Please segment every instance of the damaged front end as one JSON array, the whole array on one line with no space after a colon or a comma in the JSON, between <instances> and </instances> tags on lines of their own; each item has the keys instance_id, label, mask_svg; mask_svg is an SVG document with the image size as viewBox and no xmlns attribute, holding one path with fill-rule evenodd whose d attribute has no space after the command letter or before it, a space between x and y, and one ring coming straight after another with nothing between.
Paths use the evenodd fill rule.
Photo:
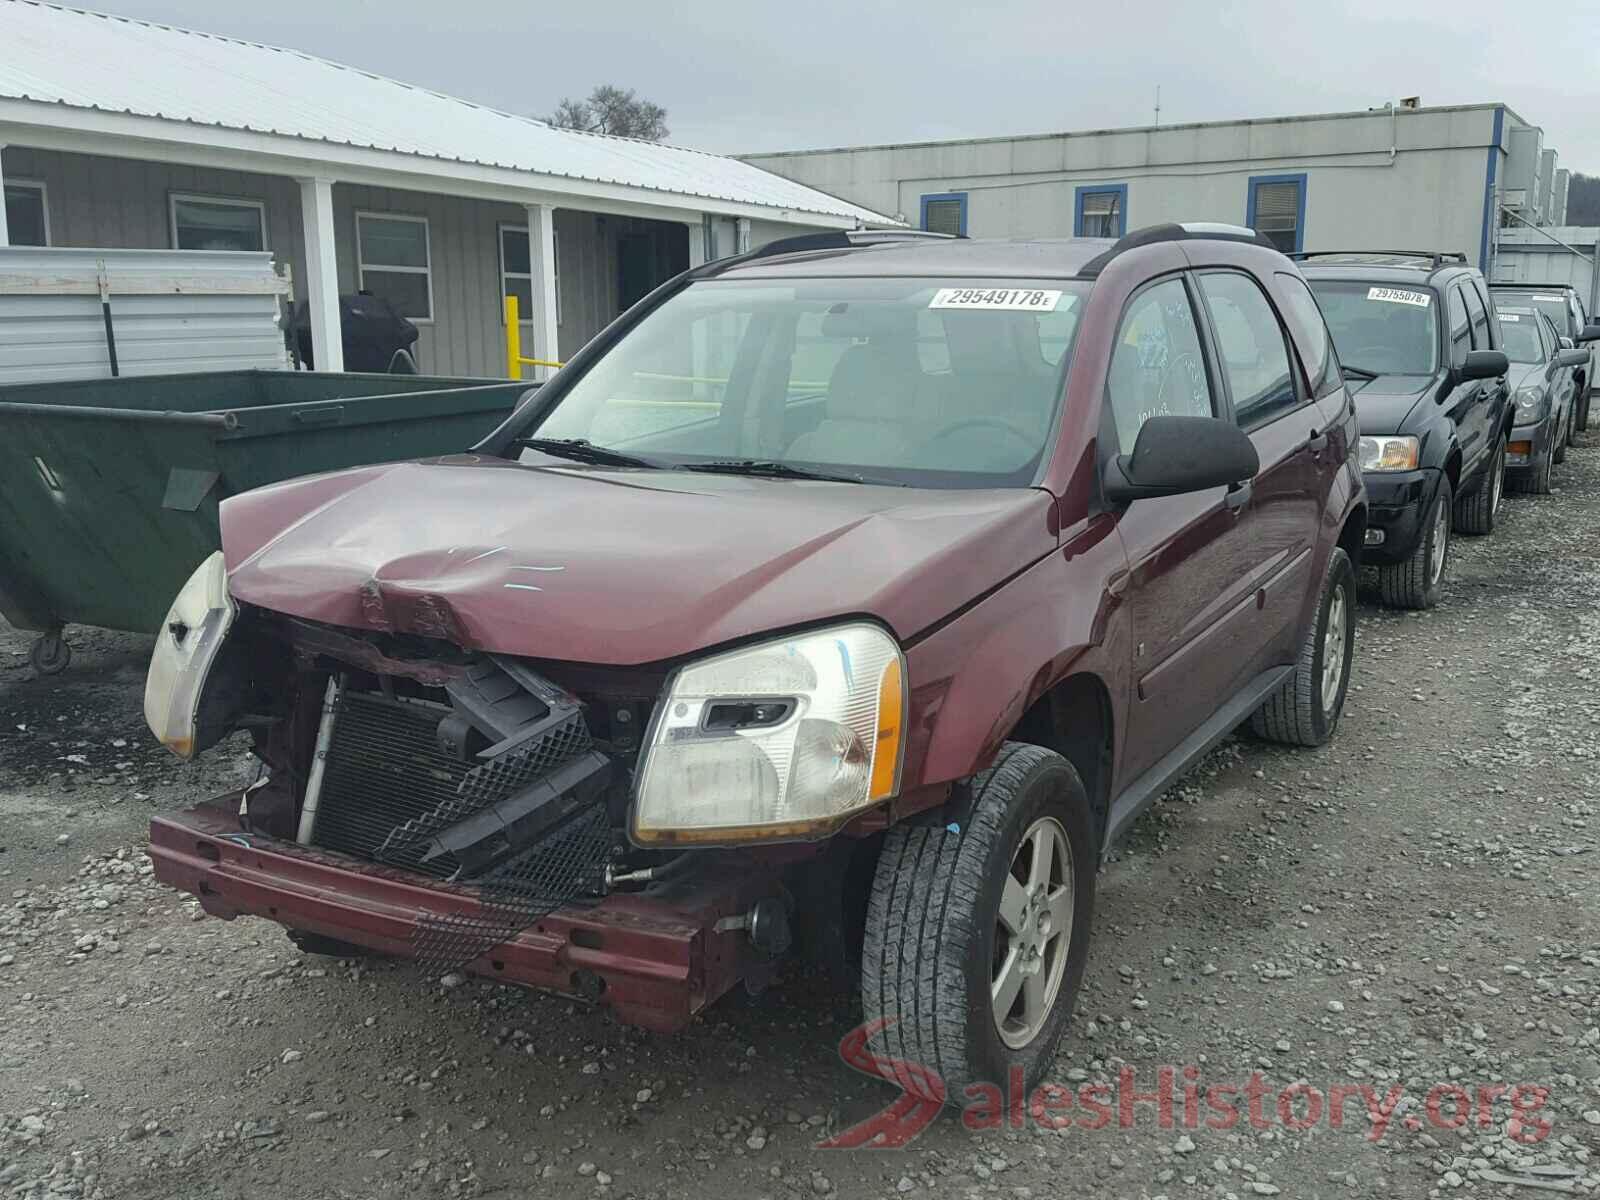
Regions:
<instances>
[{"instance_id":1,"label":"damaged front end","mask_svg":"<svg viewBox=\"0 0 1600 1200\"><path fill-rule=\"evenodd\" d=\"M790 940L785 868L825 852L816 841L729 847L658 847L630 842L630 815L640 757L670 678L665 671L577 665L472 651L434 637L333 627L237 602L207 583L176 603L152 665L145 706L162 741L188 758L235 730L248 730L264 769L256 784L196 809L154 819L150 847L159 880L195 895L213 916L265 916L302 935L416 960L432 971L464 971L602 1001L631 1023L674 1030L736 983L763 986Z\"/></svg>"}]
</instances>

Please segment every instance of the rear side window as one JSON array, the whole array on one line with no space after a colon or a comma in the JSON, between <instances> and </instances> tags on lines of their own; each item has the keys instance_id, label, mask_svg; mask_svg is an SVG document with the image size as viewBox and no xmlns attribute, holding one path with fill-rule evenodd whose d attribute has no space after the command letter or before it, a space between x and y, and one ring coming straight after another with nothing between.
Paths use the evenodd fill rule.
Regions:
<instances>
[{"instance_id":1,"label":"rear side window","mask_svg":"<svg viewBox=\"0 0 1600 1200\"><path fill-rule=\"evenodd\" d=\"M1150 417L1159 415L1210 416L1216 415L1193 310L1182 281L1174 278L1149 286L1130 301L1118 330L1107 383L1108 398L1121 450L1131 453L1141 427Z\"/></svg>"},{"instance_id":2,"label":"rear side window","mask_svg":"<svg viewBox=\"0 0 1600 1200\"><path fill-rule=\"evenodd\" d=\"M1319 397L1340 385L1341 377L1333 351L1332 341L1323 315L1307 284L1299 276L1279 272L1278 278L1282 286L1285 318L1309 352L1306 367L1313 396Z\"/></svg>"},{"instance_id":3,"label":"rear side window","mask_svg":"<svg viewBox=\"0 0 1600 1200\"><path fill-rule=\"evenodd\" d=\"M1459 366L1464 362L1467 351L1471 348L1471 338L1468 314L1459 286L1448 288L1447 295L1448 327L1451 346L1451 365Z\"/></svg>"},{"instance_id":4,"label":"rear side window","mask_svg":"<svg viewBox=\"0 0 1600 1200\"><path fill-rule=\"evenodd\" d=\"M1224 374L1232 397L1235 420L1242 427L1251 428L1297 407L1300 399L1284 334L1267 296L1253 279L1238 272L1213 272L1200 275L1200 284L1212 318Z\"/></svg>"}]
</instances>

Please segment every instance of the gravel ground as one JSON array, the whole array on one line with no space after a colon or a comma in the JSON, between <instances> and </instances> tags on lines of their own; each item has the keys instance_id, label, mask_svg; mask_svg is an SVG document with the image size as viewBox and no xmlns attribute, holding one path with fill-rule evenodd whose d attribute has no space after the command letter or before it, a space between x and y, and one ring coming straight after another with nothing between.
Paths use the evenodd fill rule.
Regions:
<instances>
[{"instance_id":1,"label":"gravel ground","mask_svg":"<svg viewBox=\"0 0 1600 1200\"><path fill-rule=\"evenodd\" d=\"M881 1109L894 1092L842 1065L835 1048L855 1020L849 1002L814 992L793 975L758 999L731 996L679 1037L645 1036L576 1003L478 982L431 978L405 964L306 958L266 922L204 920L195 904L152 883L142 850L148 816L233 787L247 766L236 744L185 767L152 744L139 713L146 639L74 629L75 663L62 677L36 681L24 657L29 637L0 627L0 1197L563 1196L604 1197L1001 1196L1252 1197L1596 1194L1600 1186L1600 915L1595 766L1600 648L1600 435L1558 469L1555 496L1510 499L1493 539L1457 542L1443 604L1425 616L1362 607L1353 691L1335 744L1311 753L1230 740L1148 814L1102 873L1090 970L1053 1078L1077 1092L1132 1071L1137 1091L1153 1092L1162 1066L1175 1070L1176 1110L1167 1128L1150 1102L1096 1130L1081 1103L1068 1129L1047 1129L1025 1115L976 1131L947 1115L903 1151L825 1151L814 1143ZM1185 1127L1183 1085L1244 1087L1254 1072L1264 1081L1263 1119L1220 1129L1201 1090L1198 1121ZM1316 1122L1302 1093L1289 1129L1276 1112L1279 1091L1298 1082L1329 1101ZM1375 1120L1357 1097L1331 1127L1332 1088L1365 1086L1387 1110ZM1465 1128L1447 1128L1456 1101L1427 1102L1435 1085L1463 1087L1473 1107ZM1521 1093L1522 1123L1496 1085L1548 1088Z\"/></svg>"}]
</instances>

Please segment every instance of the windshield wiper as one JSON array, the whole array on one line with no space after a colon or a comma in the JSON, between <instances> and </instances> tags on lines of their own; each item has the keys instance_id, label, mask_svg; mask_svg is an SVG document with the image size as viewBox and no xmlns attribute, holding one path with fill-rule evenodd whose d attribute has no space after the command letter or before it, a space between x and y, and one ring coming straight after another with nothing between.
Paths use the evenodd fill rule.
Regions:
<instances>
[{"instance_id":1,"label":"windshield wiper","mask_svg":"<svg viewBox=\"0 0 1600 1200\"><path fill-rule=\"evenodd\" d=\"M511 439L510 445L534 450L554 456L597 465L627 466L659 469L661 465L650 460L597 445L584 438L562 438L516 437Z\"/></svg>"},{"instance_id":2,"label":"windshield wiper","mask_svg":"<svg viewBox=\"0 0 1600 1200\"><path fill-rule=\"evenodd\" d=\"M871 480L859 475L832 473L805 468L774 460L741 459L737 460L718 460L683 465L685 470L773 478L814 480L863 484L887 484L889 481ZM895 482L889 486L904 486Z\"/></svg>"},{"instance_id":3,"label":"windshield wiper","mask_svg":"<svg viewBox=\"0 0 1600 1200\"><path fill-rule=\"evenodd\" d=\"M1368 369L1341 362L1341 369L1344 374L1354 375L1361 379L1369 381L1379 378L1379 373Z\"/></svg>"}]
</instances>

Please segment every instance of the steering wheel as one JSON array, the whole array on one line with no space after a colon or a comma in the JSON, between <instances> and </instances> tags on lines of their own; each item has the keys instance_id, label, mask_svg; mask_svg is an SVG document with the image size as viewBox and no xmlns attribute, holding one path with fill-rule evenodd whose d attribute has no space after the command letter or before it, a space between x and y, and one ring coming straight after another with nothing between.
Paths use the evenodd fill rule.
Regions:
<instances>
[{"instance_id":1,"label":"steering wheel","mask_svg":"<svg viewBox=\"0 0 1600 1200\"><path fill-rule=\"evenodd\" d=\"M961 420L945 427L934 434L928 440L930 444L944 439L969 428L982 427L995 428L1024 443L1031 450L1034 445L1034 439L1015 425L1001 418L990 416L979 416Z\"/></svg>"}]
</instances>

